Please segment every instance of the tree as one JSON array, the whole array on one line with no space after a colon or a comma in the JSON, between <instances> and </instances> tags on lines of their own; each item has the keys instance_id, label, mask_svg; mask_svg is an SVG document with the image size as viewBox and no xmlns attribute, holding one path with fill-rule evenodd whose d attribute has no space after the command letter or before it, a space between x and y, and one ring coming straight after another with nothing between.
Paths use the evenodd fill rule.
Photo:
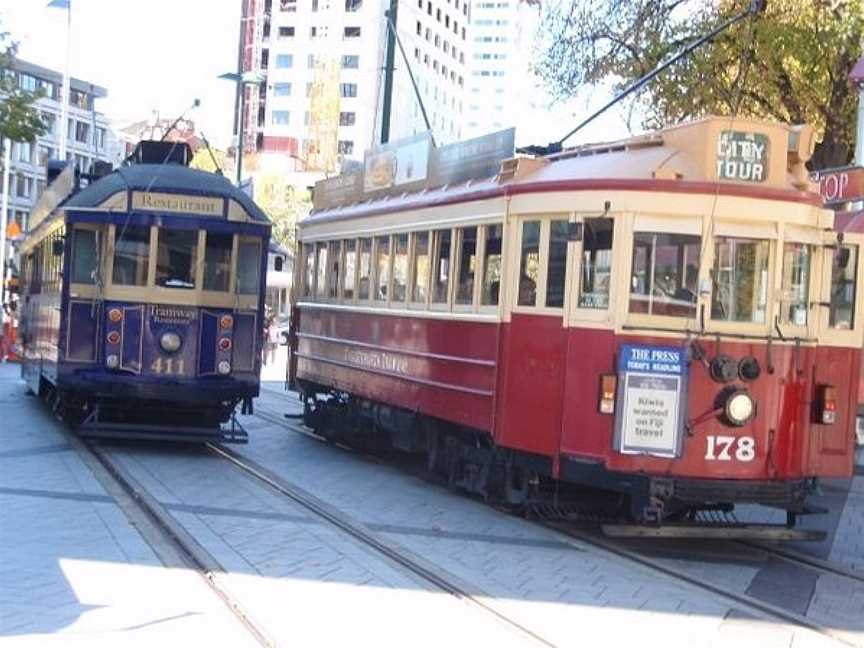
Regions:
<instances>
[{"instance_id":1,"label":"tree","mask_svg":"<svg viewBox=\"0 0 864 648\"><path fill-rule=\"evenodd\" d=\"M214 173L218 170L222 172L223 175L227 175L226 168L227 163L230 167L231 162L228 157L226 152L218 149L209 149L205 146L200 146L195 153L189 165L191 168Z\"/></svg>"},{"instance_id":2,"label":"tree","mask_svg":"<svg viewBox=\"0 0 864 648\"><path fill-rule=\"evenodd\" d=\"M309 191L305 189L299 189L287 183L280 174L259 174L255 176L254 189L255 201L272 221L272 237L293 252L295 245L295 230L297 222L306 216L311 210L311 197Z\"/></svg>"},{"instance_id":3,"label":"tree","mask_svg":"<svg viewBox=\"0 0 864 648\"><path fill-rule=\"evenodd\" d=\"M743 20L648 84L633 101L645 116L644 127L655 128L710 114L738 114L793 123L811 123L822 136L810 164L815 169L849 164L854 148L854 131L857 94L847 77L861 55L864 36L864 4L859 0L767 0L764 10L752 18ZM620 90L648 72L692 41L733 15L745 11L751 0L565 0L546 11L542 28L548 39L536 69L558 99L570 97L581 87L612 80Z\"/></svg>"},{"instance_id":4,"label":"tree","mask_svg":"<svg viewBox=\"0 0 864 648\"><path fill-rule=\"evenodd\" d=\"M17 46L11 39L9 33L0 30L0 99L0 137L19 142L33 142L37 136L44 134L47 128L34 104L43 95L42 91L32 92L19 87L14 65Z\"/></svg>"}]
</instances>

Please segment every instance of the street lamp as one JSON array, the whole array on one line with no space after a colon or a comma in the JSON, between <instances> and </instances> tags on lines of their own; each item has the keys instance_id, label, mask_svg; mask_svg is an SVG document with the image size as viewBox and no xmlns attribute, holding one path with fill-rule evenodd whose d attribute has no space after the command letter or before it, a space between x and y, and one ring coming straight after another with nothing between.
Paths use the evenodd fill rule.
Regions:
<instances>
[{"instance_id":1,"label":"street lamp","mask_svg":"<svg viewBox=\"0 0 864 648\"><path fill-rule=\"evenodd\" d=\"M220 79L232 81L237 85L237 90L240 94L239 111L240 111L238 133L236 174L236 182L239 188L241 183L242 171L242 161L245 118L245 85L257 85L263 80L263 76L258 72L249 71L242 73L227 73L219 75Z\"/></svg>"}]
</instances>

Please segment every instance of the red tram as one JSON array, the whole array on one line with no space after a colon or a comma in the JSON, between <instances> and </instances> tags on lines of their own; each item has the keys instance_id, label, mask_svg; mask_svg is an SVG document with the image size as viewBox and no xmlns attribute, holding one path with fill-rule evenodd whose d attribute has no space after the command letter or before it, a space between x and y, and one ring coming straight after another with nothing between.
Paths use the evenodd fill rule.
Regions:
<instances>
[{"instance_id":1,"label":"red tram","mask_svg":"<svg viewBox=\"0 0 864 648\"><path fill-rule=\"evenodd\" d=\"M456 487L513 505L529 505L552 497L590 508L611 508L655 529L693 532L701 511L730 512L738 503L759 503L787 511L787 522L771 537L804 537L792 528L818 478L848 476L852 470L856 400L862 348L861 235L838 236L804 169L815 141L812 129L741 119L713 117L625 141L580 147L543 157L511 157L502 161L495 176L442 183L435 167L460 159L474 169L487 139L430 150L418 163L416 140L404 151L398 144L367 154L365 170L317 185L314 213L301 224L288 378L305 400L305 422L322 435L355 444L383 443L427 456L429 467Z\"/></svg>"}]
</instances>

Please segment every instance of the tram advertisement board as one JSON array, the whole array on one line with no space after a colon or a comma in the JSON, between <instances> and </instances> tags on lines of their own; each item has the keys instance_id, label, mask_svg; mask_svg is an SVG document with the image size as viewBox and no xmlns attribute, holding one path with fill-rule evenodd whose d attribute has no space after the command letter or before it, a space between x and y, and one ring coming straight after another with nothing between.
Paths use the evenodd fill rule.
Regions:
<instances>
[{"instance_id":1,"label":"tram advertisement board","mask_svg":"<svg viewBox=\"0 0 864 648\"><path fill-rule=\"evenodd\" d=\"M716 162L718 179L753 182L764 182L767 178L769 167L769 139L765 134L725 130L720 133L718 141Z\"/></svg>"},{"instance_id":2,"label":"tram advertisement board","mask_svg":"<svg viewBox=\"0 0 864 648\"><path fill-rule=\"evenodd\" d=\"M685 348L681 347L624 344L619 348L618 365L619 385L618 389L615 439L617 451L627 454L645 454L662 457L675 457L680 453L686 409L687 367Z\"/></svg>"}]
</instances>

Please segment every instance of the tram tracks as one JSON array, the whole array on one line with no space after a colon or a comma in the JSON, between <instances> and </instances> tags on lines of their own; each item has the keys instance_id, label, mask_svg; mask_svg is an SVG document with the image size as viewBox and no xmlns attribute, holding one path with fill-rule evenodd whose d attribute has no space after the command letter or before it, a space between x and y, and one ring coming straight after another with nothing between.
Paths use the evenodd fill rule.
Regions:
<instances>
[{"instance_id":1,"label":"tram tracks","mask_svg":"<svg viewBox=\"0 0 864 648\"><path fill-rule=\"evenodd\" d=\"M195 572L257 643L268 648L280 645L254 617L237 596L233 594L220 565L164 507L97 441L83 441L69 433L70 442L103 486L108 491L166 565L184 566Z\"/></svg>"},{"instance_id":2,"label":"tram tracks","mask_svg":"<svg viewBox=\"0 0 864 648\"><path fill-rule=\"evenodd\" d=\"M648 554L626 546L621 542L590 531L583 530L569 523L539 520L540 525L571 541L589 545L604 552L626 560L707 593L713 597L727 602L732 608L746 612L757 618L774 621L820 635L849 646L860 646L861 643L850 639L847 632L823 625L810 619L806 616L747 594L716 584L708 582L703 578L685 573ZM736 545L760 552L765 556L769 556L814 570L821 574L845 578L860 583L864 583L864 576L831 563L796 551L749 541L730 541L729 545ZM302 426L269 409L258 407L255 415L261 419L320 442L327 442ZM380 463L380 458L362 453L366 459ZM693 552L690 556L699 559Z\"/></svg>"}]
</instances>

